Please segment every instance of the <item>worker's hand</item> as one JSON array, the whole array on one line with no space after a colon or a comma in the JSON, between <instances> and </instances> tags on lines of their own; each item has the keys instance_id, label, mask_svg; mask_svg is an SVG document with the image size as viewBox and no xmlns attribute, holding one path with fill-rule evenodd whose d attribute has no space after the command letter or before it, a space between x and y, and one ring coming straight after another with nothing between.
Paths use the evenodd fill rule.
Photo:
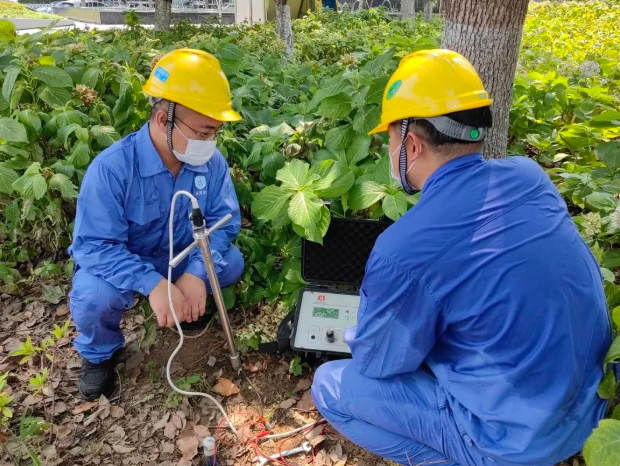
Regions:
<instances>
[{"instance_id":1,"label":"worker's hand","mask_svg":"<svg viewBox=\"0 0 620 466\"><path fill-rule=\"evenodd\" d=\"M173 327L175 324L169 304L168 293L168 280L162 279L149 294L149 302L153 311L157 318L158 324L161 326ZM177 317L180 322L185 321L188 311L187 300L178 287L172 284L171 287L172 300Z\"/></svg>"},{"instance_id":2,"label":"worker's hand","mask_svg":"<svg viewBox=\"0 0 620 466\"><path fill-rule=\"evenodd\" d=\"M176 282L175 284L185 297L187 306L186 319L187 322L195 321L205 313L206 301L207 294L206 290L206 286L203 280L192 274L188 273L184 273Z\"/></svg>"}]
</instances>

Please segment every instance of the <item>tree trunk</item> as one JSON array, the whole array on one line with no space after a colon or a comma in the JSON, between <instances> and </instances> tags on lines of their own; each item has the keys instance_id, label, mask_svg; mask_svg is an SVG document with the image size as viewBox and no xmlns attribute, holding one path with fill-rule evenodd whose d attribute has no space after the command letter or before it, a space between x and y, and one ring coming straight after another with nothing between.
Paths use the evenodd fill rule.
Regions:
<instances>
[{"instance_id":1,"label":"tree trunk","mask_svg":"<svg viewBox=\"0 0 620 466\"><path fill-rule=\"evenodd\" d=\"M433 10L434 6L434 1L432 0L425 0L424 7L424 13L426 22L430 22L432 19Z\"/></svg>"},{"instance_id":2,"label":"tree trunk","mask_svg":"<svg viewBox=\"0 0 620 466\"><path fill-rule=\"evenodd\" d=\"M523 27L528 5L528 0L446 0L445 5L445 23L442 47L459 52L471 61L479 73L486 88L494 102L492 106L493 116L493 128L485 140L485 157L490 158L501 158L506 156L509 118L516 67Z\"/></svg>"},{"instance_id":3,"label":"tree trunk","mask_svg":"<svg viewBox=\"0 0 620 466\"><path fill-rule=\"evenodd\" d=\"M156 0L155 7L155 15L154 19L155 25L155 30L158 31L168 30L170 28L171 20L171 8L172 2L167 0Z\"/></svg>"},{"instance_id":4,"label":"tree trunk","mask_svg":"<svg viewBox=\"0 0 620 466\"><path fill-rule=\"evenodd\" d=\"M415 0L401 0L401 20L410 20L411 22L415 22Z\"/></svg>"},{"instance_id":5,"label":"tree trunk","mask_svg":"<svg viewBox=\"0 0 620 466\"><path fill-rule=\"evenodd\" d=\"M279 36L285 44L286 48L286 53L289 59L292 60L294 56L294 41L292 29L292 25L290 8L288 0L275 0L276 10L276 25Z\"/></svg>"}]
</instances>

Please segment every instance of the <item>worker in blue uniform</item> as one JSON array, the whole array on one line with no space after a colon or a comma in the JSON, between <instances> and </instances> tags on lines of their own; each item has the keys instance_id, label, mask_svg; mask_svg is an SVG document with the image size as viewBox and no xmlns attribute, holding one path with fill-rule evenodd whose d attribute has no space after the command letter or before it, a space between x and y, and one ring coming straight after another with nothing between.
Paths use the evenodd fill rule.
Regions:
<instances>
[{"instance_id":1,"label":"worker in blue uniform","mask_svg":"<svg viewBox=\"0 0 620 466\"><path fill-rule=\"evenodd\" d=\"M233 219L211 235L211 249L220 285L225 286L236 283L243 271L243 259L239 250L231 244L240 230L240 210L226 160L216 148L216 137L223 122L240 120L240 116L232 109L229 84L216 58L201 50L179 49L167 54L160 59L144 87L153 104L150 120L137 132L116 143L96 157L86 172L78 198L73 240L69 250L76 265L70 297L70 309L79 334L73 343L83 359L78 392L86 399L95 399L104 393L107 397L114 391L116 355L125 342L119 326L124 311L133 305L135 293L147 296L160 326L174 326L168 298L169 224L170 203L174 193L183 190L191 192L197 199L208 227L229 213ZM206 294L210 286L200 251L197 247L174 271L172 293L174 308L183 325L206 326ZM190 200L182 195L176 202L174 218L174 248L178 253L194 241L189 216L191 209Z\"/></svg>"},{"instance_id":2,"label":"worker in blue uniform","mask_svg":"<svg viewBox=\"0 0 620 466\"><path fill-rule=\"evenodd\" d=\"M341 434L374 453L404 465L439 464L450 466L551 466L578 452L605 412L608 403L597 396L604 356L611 342L611 329L599 266L579 234L558 191L538 163L522 157L485 161L481 152L483 139L491 124L490 99L473 67L462 55L446 50L417 51L403 59L384 92L381 123L373 132L388 131L393 176L408 194L421 190L419 202L379 237L366 265L357 325L345 333L353 359L326 363L317 370L311 391L317 408Z\"/></svg>"}]
</instances>

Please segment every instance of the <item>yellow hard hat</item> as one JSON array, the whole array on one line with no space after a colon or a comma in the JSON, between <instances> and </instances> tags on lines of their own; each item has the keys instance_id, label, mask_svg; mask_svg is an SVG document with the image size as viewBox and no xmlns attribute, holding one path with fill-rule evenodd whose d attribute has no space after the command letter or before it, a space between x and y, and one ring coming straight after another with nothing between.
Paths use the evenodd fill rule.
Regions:
<instances>
[{"instance_id":1,"label":"yellow hard hat","mask_svg":"<svg viewBox=\"0 0 620 466\"><path fill-rule=\"evenodd\" d=\"M488 106L493 103L484 87L478 74L471 63L463 56L453 51L442 49L417 51L402 59L397 69L391 77L385 89L382 104L381 123L368 134L386 131L391 123L407 118L422 118L439 116L454 112Z\"/></svg>"},{"instance_id":2,"label":"yellow hard hat","mask_svg":"<svg viewBox=\"0 0 620 466\"><path fill-rule=\"evenodd\" d=\"M222 122L241 121L241 116L232 109L230 87L227 79L221 68L219 61L212 55L201 50L193 49L177 49L166 54L158 61L143 88L144 92L151 97L164 99L182 105L199 113Z\"/></svg>"}]
</instances>

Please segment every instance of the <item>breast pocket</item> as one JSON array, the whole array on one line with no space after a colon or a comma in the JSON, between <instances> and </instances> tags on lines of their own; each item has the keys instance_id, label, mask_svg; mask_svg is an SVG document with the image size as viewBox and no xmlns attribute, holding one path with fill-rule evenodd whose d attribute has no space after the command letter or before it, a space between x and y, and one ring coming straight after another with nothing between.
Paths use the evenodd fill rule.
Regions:
<instances>
[{"instance_id":1,"label":"breast pocket","mask_svg":"<svg viewBox=\"0 0 620 466\"><path fill-rule=\"evenodd\" d=\"M129 222L138 226L145 226L157 220L161 217L160 207L158 202L152 202L150 203L133 203L126 209L126 217Z\"/></svg>"},{"instance_id":2,"label":"breast pocket","mask_svg":"<svg viewBox=\"0 0 620 466\"><path fill-rule=\"evenodd\" d=\"M160 219L165 215L160 208L159 203L135 203L126 210L126 216L129 225L128 238L128 247L130 251L143 257L149 257L153 255L157 248L159 240L163 232L162 230L164 226Z\"/></svg>"}]
</instances>

